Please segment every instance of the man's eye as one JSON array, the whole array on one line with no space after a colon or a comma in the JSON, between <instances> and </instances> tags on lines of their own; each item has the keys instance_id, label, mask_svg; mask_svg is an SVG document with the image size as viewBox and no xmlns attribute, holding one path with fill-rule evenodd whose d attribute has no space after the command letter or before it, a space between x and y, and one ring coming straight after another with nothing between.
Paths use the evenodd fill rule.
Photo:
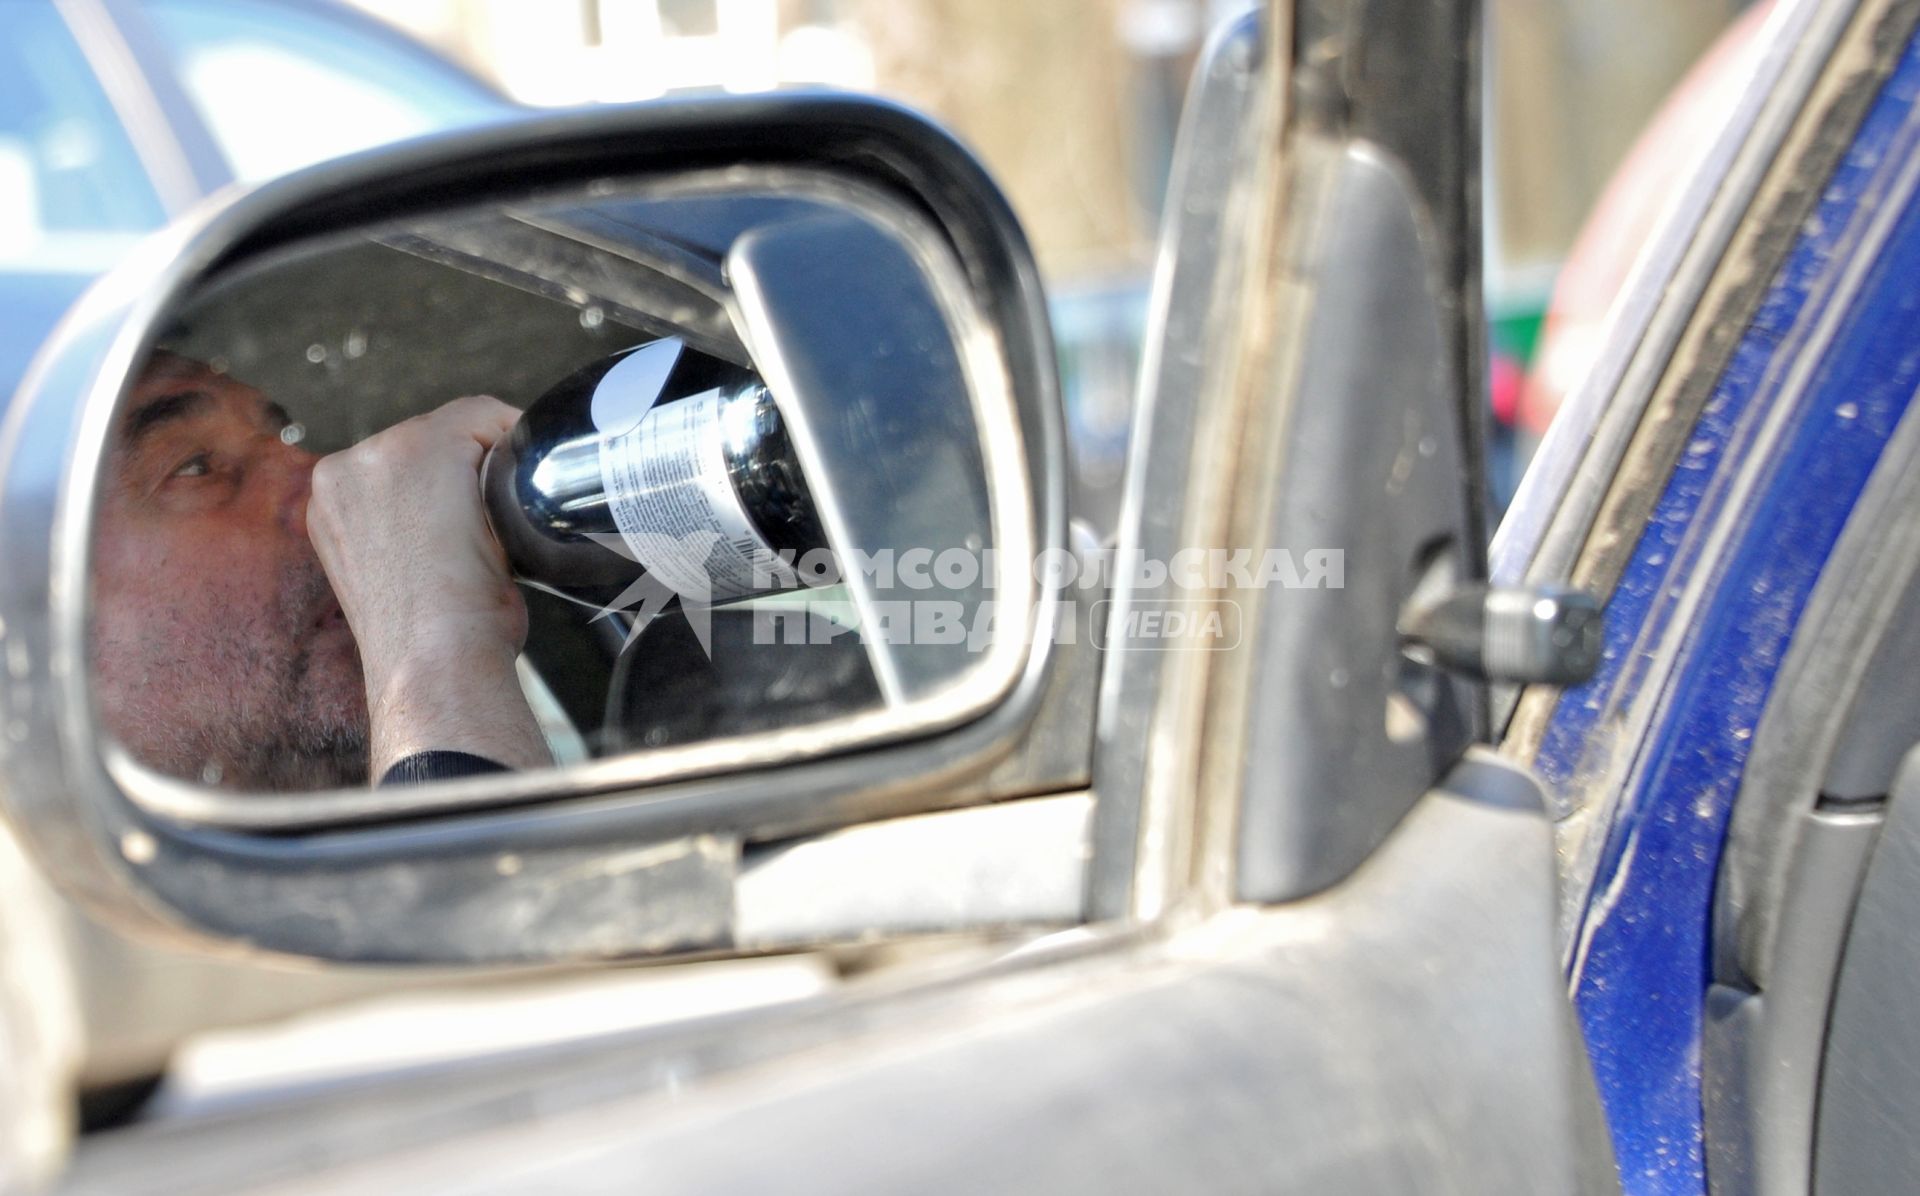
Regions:
<instances>
[{"instance_id":1,"label":"man's eye","mask_svg":"<svg viewBox=\"0 0 1920 1196\"><path fill-rule=\"evenodd\" d=\"M211 463L208 454L202 453L189 458L176 468L171 477L197 477L206 476L211 473Z\"/></svg>"}]
</instances>

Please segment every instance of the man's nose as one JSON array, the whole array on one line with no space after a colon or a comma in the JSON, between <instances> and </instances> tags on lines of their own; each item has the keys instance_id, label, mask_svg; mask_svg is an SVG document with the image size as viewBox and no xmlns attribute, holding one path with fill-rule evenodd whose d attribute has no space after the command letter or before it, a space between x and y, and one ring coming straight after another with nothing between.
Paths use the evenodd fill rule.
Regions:
<instances>
[{"instance_id":1,"label":"man's nose","mask_svg":"<svg viewBox=\"0 0 1920 1196\"><path fill-rule=\"evenodd\" d=\"M312 489L311 483L313 468L319 456L298 447L286 446L280 455L280 463L284 473L284 489L280 501L280 514L283 526L290 536L305 544L308 539L306 517Z\"/></svg>"}]
</instances>

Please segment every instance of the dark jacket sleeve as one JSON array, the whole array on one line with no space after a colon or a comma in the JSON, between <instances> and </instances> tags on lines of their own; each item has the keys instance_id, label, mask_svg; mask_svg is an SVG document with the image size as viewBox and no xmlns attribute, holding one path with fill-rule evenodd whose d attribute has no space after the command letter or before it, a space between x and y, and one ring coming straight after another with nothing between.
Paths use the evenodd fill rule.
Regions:
<instances>
[{"instance_id":1,"label":"dark jacket sleeve","mask_svg":"<svg viewBox=\"0 0 1920 1196\"><path fill-rule=\"evenodd\" d=\"M458 751L425 751L404 758L395 763L379 781L381 787L454 779L509 771L506 766L486 758Z\"/></svg>"}]
</instances>

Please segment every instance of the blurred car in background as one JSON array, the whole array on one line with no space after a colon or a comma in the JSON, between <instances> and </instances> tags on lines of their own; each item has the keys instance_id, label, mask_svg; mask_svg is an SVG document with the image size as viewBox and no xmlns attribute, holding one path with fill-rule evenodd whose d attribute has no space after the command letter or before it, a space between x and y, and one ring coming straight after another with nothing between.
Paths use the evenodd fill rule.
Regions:
<instances>
[{"instance_id":1,"label":"blurred car in background","mask_svg":"<svg viewBox=\"0 0 1920 1196\"><path fill-rule=\"evenodd\" d=\"M135 243L224 185L255 182L325 159L404 137L494 121L521 110L487 84L374 18L322 0L6 0L0 3L0 396L10 396L42 339L91 281L122 258Z\"/></svg>"},{"instance_id":2,"label":"blurred car in background","mask_svg":"<svg viewBox=\"0 0 1920 1196\"><path fill-rule=\"evenodd\" d=\"M1505 410L1496 410L1500 422L1509 428L1518 465L1524 468L1559 409L1586 377L1605 341L1608 318L1644 246L1653 235L1673 196L1674 163L1697 161L1724 125L1751 77L1763 27L1774 7L1773 0L1760 0L1732 24L1672 92L1609 181L1589 215L1558 276L1533 357L1515 359L1513 364L1526 367L1524 386L1515 378ZM1496 386L1496 409L1502 403Z\"/></svg>"},{"instance_id":3,"label":"blurred car in background","mask_svg":"<svg viewBox=\"0 0 1920 1196\"><path fill-rule=\"evenodd\" d=\"M1150 280L1143 276L1120 274L1057 288L1048 296L1071 454L1070 511L1103 541L1118 527L1135 391L1149 320Z\"/></svg>"},{"instance_id":4,"label":"blurred car in background","mask_svg":"<svg viewBox=\"0 0 1920 1196\"><path fill-rule=\"evenodd\" d=\"M510 117L522 110L477 78L373 18L321 0L0 0L0 410L11 397L43 340L82 292L144 237L227 184L250 183L383 142ZM132 1110L152 1091L176 1043L197 1029L261 1019L396 986L392 974L279 972L135 947L87 922L60 903L52 919L61 928L80 1021L79 1077L91 1121L108 1122ZM31 878L16 878L15 898L34 901Z\"/></svg>"}]
</instances>

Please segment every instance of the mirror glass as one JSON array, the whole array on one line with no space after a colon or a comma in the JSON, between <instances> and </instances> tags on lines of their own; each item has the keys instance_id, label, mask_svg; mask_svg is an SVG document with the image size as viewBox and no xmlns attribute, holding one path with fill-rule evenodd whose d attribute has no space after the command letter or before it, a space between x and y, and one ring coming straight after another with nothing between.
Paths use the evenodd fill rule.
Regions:
<instances>
[{"instance_id":1,"label":"mirror glass","mask_svg":"<svg viewBox=\"0 0 1920 1196\"><path fill-rule=\"evenodd\" d=\"M1023 466L1005 371L950 250L916 214L831 175L734 172L638 182L604 180L532 199L449 209L257 252L192 286L163 321L157 345L128 383L108 437L92 526L90 647L96 712L124 762L202 793L193 815L218 822L223 800L378 787L403 808L410 785L484 773L627 761L629 780L666 779L856 745L976 714L1018 671L1032 593Z\"/></svg>"}]
</instances>

